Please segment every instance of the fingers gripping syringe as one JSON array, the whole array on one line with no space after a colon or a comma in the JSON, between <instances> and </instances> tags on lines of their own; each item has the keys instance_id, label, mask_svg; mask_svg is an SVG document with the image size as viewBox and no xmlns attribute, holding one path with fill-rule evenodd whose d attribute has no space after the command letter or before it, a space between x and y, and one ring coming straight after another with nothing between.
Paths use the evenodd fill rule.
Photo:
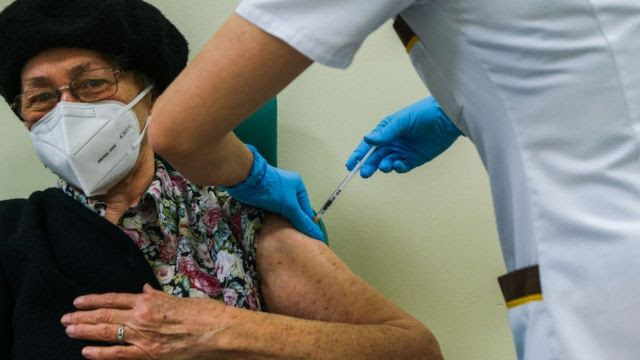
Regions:
<instances>
[{"instance_id":1,"label":"fingers gripping syringe","mask_svg":"<svg viewBox=\"0 0 640 360\"><path fill-rule=\"evenodd\" d=\"M365 162L372 154L375 150L377 146L372 146L362 159L357 164L351 172L345 177L322 207L317 213L313 220L316 224L320 218L333 203L338 196L339 196L362 166Z\"/></svg>"}]
</instances>

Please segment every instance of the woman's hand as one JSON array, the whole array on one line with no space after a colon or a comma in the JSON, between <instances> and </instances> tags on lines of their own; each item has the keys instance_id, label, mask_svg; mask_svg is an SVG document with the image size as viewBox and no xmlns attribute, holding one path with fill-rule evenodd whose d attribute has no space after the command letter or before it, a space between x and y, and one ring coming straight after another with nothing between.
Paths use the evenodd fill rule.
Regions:
<instances>
[{"instance_id":1,"label":"woman's hand","mask_svg":"<svg viewBox=\"0 0 640 360\"><path fill-rule=\"evenodd\" d=\"M62 317L61 321L70 337L76 339L89 340L115 344L100 347L91 346L83 348L82 355L89 359L193 359L215 356L214 349L219 339L217 335L225 327L222 318L226 306L218 301L199 299L176 298L156 290L146 283L141 294L120 294L88 295L77 298L73 303L80 311L68 314ZM124 323L124 344L117 340L118 329Z\"/></svg>"},{"instance_id":2,"label":"woman's hand","mask_svg":"<svg viewBox=\"0 0 640 360\"><path fill-rule=\"evenodd\" d=\"M365 155L373 145L378 147L360 169L361 176L365 178L370 177L378 169L386 173L393 171L400 173L405 173L437 157L453 144L453 143L462 133L453 123L442 110L436 100L430 96L399 111L383 119L375 129L367 135L350 156L346 163L347 169L351 171Z\"/></svg>"},{"instance_id":3,"label":"woman's hand","mask_svg":"<svg viewBox=\"0 0 640 360\"><path fill-rule=\"evenodd\" d=\"M230 187L220 187L229 193L233 198L242 203L257 207L281 215L289 220L296 229L308 236L323 241L324 235L318 224L313 221L315 215L310 203L305 185L300 175L296 173L271 166L253 146L247 145L253 154L253 164L249 175L240 183Z\"/></svg>"}]
</instances>

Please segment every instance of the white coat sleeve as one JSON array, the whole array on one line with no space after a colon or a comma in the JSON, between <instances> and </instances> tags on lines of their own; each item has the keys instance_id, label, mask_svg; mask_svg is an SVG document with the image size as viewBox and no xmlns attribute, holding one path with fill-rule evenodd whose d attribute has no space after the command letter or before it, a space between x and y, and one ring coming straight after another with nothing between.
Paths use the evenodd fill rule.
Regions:
<instances>
[{"instance_id":1,"label":"white coat sleeve","mask_svg":"<svg viewBox=\"0 0 640 360\"><path fill-rule=\"evenodd\" d=\"M367 36L385 22L415 2L417 0L242 0L236 10L237 14L270 34L284 41L298 51L314 61L331 67L346 68L351 63L355 54Z\"/></svg>"}]
</instances>

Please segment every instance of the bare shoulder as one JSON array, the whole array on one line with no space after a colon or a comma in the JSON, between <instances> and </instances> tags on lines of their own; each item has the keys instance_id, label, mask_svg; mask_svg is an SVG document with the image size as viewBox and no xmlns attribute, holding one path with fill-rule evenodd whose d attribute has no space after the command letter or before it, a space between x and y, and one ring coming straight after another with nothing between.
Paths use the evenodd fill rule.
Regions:
<instances>
[{"instance_id":1,"label":"bare shoulder","mask_svg":"<svg viewBox=\"0 0 640 360\"><path fill-rule=\"evenodd\" d=\"M257 255L258 268L260 273L262 292L270 312L306 319L358 325L378 326L399 331L409 343L415 345L418 350L416 358L435 359L442 358L437 340L427 327L395 305L357 276L323 243L298 232L285 220L276 216L268 216L259 235Z\"/></svg>"},{"instance_id":2,"label":"bare shoulder","mask_svg":"<svg viewBox=\"0 0 640 360\"><path fill-rule=\"evenodd\" d=\"M297 231L284 218L269 215L266 219L259 235L257 257L263 293L270 311L304 318L328 321L337 321L353 323L375 323L396 318L405 318L410 317L352 272L346 265L328 246Z\"/></svg>"}]
</instances>

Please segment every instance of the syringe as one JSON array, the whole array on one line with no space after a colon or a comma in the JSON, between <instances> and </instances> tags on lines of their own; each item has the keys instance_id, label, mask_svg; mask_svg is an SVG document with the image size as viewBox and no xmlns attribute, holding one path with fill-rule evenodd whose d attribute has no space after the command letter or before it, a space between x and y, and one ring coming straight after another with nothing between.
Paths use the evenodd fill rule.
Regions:
<instances>
[{"instance_id":1,"label":"syringe","mask_svg":"<svg viewBox=\"0 0 640 360\"><path fill-rule=\"evenodd\" d=\"M337 197L345 188L362 166L375 150L377 146L372 146L371 148L348 175L345 177L322 207L317 213L313 220L316 224L320 218L333 203Z\"/></svg>"}]
</instances>

